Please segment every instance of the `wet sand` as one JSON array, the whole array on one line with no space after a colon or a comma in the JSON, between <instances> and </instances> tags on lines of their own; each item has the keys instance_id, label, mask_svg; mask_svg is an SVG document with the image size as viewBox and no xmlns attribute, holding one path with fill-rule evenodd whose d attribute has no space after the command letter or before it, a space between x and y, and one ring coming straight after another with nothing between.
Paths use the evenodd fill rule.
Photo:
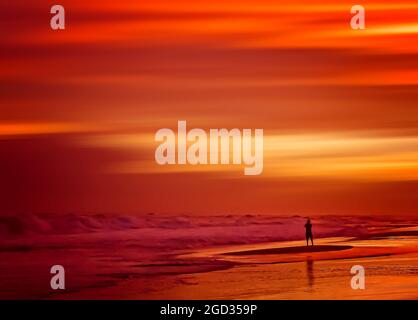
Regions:
<instances>
[{"instance_id":1,"label":"wet sand","mask_svg":"<svg viewBox=\"0 0 418 320\"><path fill-rule=\"evenodd\" d=\"M251 250L239 251L223 253L223 255L243 256L256 255L262 256L263 255L281 254L296 253L305 253L324 252L328 252L344 250L351 249L353 246L333 245L312 245L308 246L300 246L280 248L271 248L255 250Z\"/></svg>"},{"instance_id":2,"label":"wet sand","mask_svg":"<svg viewBox=\"0 0 418 320\"><path fill-rule=\"evenodd\" d=\"M418 299L418 238L398 235L394 237L364 240L337 238L327 238L317 240L318 245L314 247L301 246L302 241L281 242L219 247L181 255L178 259L188 260L196 257L233 264L223 269L206 272L196 272L130 281L119 285L116 291L123 293L121 298L134 299ZM353 265L362 265L366 272L366 290L353 290L350 285L352 276L350 270ZM93 292L83 292L80 298L91 298L92 294L104 297L113 297L108 288Z\"/></svg>"}]
</instances>

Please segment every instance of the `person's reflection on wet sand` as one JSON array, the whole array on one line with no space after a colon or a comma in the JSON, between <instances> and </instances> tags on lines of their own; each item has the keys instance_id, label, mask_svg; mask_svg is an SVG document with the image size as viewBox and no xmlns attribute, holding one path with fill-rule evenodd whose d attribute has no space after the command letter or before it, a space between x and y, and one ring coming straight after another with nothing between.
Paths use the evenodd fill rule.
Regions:
<instances>
[{"instance_id":1,"label":"person's reflection on wet sand","mask_svg":"<svg viewBox=\"0 0 418 320\"><path fill-rule=\"evenodd\" d=\"M312 290L314 283L314 272L313 270L314 266L314 262L311 257L308 257L306 263L306 270L308 282L308 287L310 291Z\"/></svg>"}]
</instances>

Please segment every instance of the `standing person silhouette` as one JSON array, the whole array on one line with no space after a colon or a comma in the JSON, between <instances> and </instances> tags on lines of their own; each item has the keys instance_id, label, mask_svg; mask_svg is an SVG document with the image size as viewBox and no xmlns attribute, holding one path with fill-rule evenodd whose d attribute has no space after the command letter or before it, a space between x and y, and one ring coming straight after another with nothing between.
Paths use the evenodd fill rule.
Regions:
<instances>
[{"instance_id":1,"label":"standing person silhouette","mask_svg":"<svg viewBox=\"0 0 418 320\"><path fill-rule=\"evenodd\" d=\"M305 223L306 234L306 238L307 246L309 246L309 239L311 240L312 246L314 245L313 240L312 229L312 225L310 221L310 218L308 218L306 225Z\"/></svg>"}]
</instances>

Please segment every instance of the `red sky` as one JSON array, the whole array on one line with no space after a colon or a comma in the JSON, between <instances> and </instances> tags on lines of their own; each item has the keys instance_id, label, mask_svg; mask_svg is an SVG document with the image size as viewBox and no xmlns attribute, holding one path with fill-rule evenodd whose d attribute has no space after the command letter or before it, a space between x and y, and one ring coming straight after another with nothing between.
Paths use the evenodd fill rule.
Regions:
<instances>
[{"instance_id":1,"label":"red sky","mask_svg":"<svg viewBox=\"0 0 418 320\"><path fill-rule=\"evenodd\" d=\"M414 1L368 1L363 3L366 10L366 30L356 31L349 28L351 1L267 0L232 0L60 1L66 10L66 31L52 31L49 26L51 1L0 1L0 82L0 214L13 214L31 212L139 212L191 213L364 214L418 214L418 4ZM189 128L264 128L264 173L260 176L244 176L242 169L229 171L199 167L158 167L154 161L155 142L152 137L159 128L176 128L177 120L186 120Z\"/></svg>"}]
</instances>

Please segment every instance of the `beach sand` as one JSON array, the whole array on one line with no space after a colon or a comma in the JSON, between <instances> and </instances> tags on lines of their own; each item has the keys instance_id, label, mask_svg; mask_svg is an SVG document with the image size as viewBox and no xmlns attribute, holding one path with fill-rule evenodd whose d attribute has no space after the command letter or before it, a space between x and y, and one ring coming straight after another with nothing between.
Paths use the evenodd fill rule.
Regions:
<instances>
[{"instance_id":1,"label":"beach sand","mask_svg":"<svg viewBox=\"0 0 418 320\"><path fill-rule=\"evenodd\" d=\"M262 241L276 238L274 230L289 230L289 225L296 220L298 226L304 220L300 218L273 218L265 220L256 217L238 218L233 224L227 225L232 217L212 218L199 222L183 219L175 224L170 220L152 217L147 228L127 228L125 219L122 227L85 232L73 231L63 234L29 234L24 237L5 239L0 248L0 298L5 299L418 299L418 226L415 221L403 222L376 221L364 232L361 227L365 218L324 218L316 221L316 230L323 236L315 240L315 246L306 247L306 242L301 239L299 229L295 229L296 235L286 234L289 239L295 238L300 240ZM55 264L62 264L66 269L66 291L52 291L49 286L50 276L49 267ZM362 290L353 290L350 285L352 276L351 269L355 265L364 266L366 288ZM338 221L338 230L329 228ZM166 225L161 221L168 221L171 225Z\"/></svg>"},{"instance_id":2,"label":"beach sand","mask_svg":"<svg viewBox=\"0 0 418 320\"><path fill-rule=\"evenodd\" d=\"M179 275L148 282L143 293L135 293L138 283L125 284L123 291L130 297L137 299L418 299L418 255L417 238L405 239L401 237L396 239L356 241L344 240L336 238L318 240L318 246L309 249L305 246L298 246L304 242L280 243L270 243L248 246L239 246L213 249L180 257L184 259L200 257L215 258L220 256L227 261L234 261L235 265L224 270ZM366 286L364 290L352 290L350 269L355 265L360 265L365 268Z\"/></svg>"}]
</instances>

